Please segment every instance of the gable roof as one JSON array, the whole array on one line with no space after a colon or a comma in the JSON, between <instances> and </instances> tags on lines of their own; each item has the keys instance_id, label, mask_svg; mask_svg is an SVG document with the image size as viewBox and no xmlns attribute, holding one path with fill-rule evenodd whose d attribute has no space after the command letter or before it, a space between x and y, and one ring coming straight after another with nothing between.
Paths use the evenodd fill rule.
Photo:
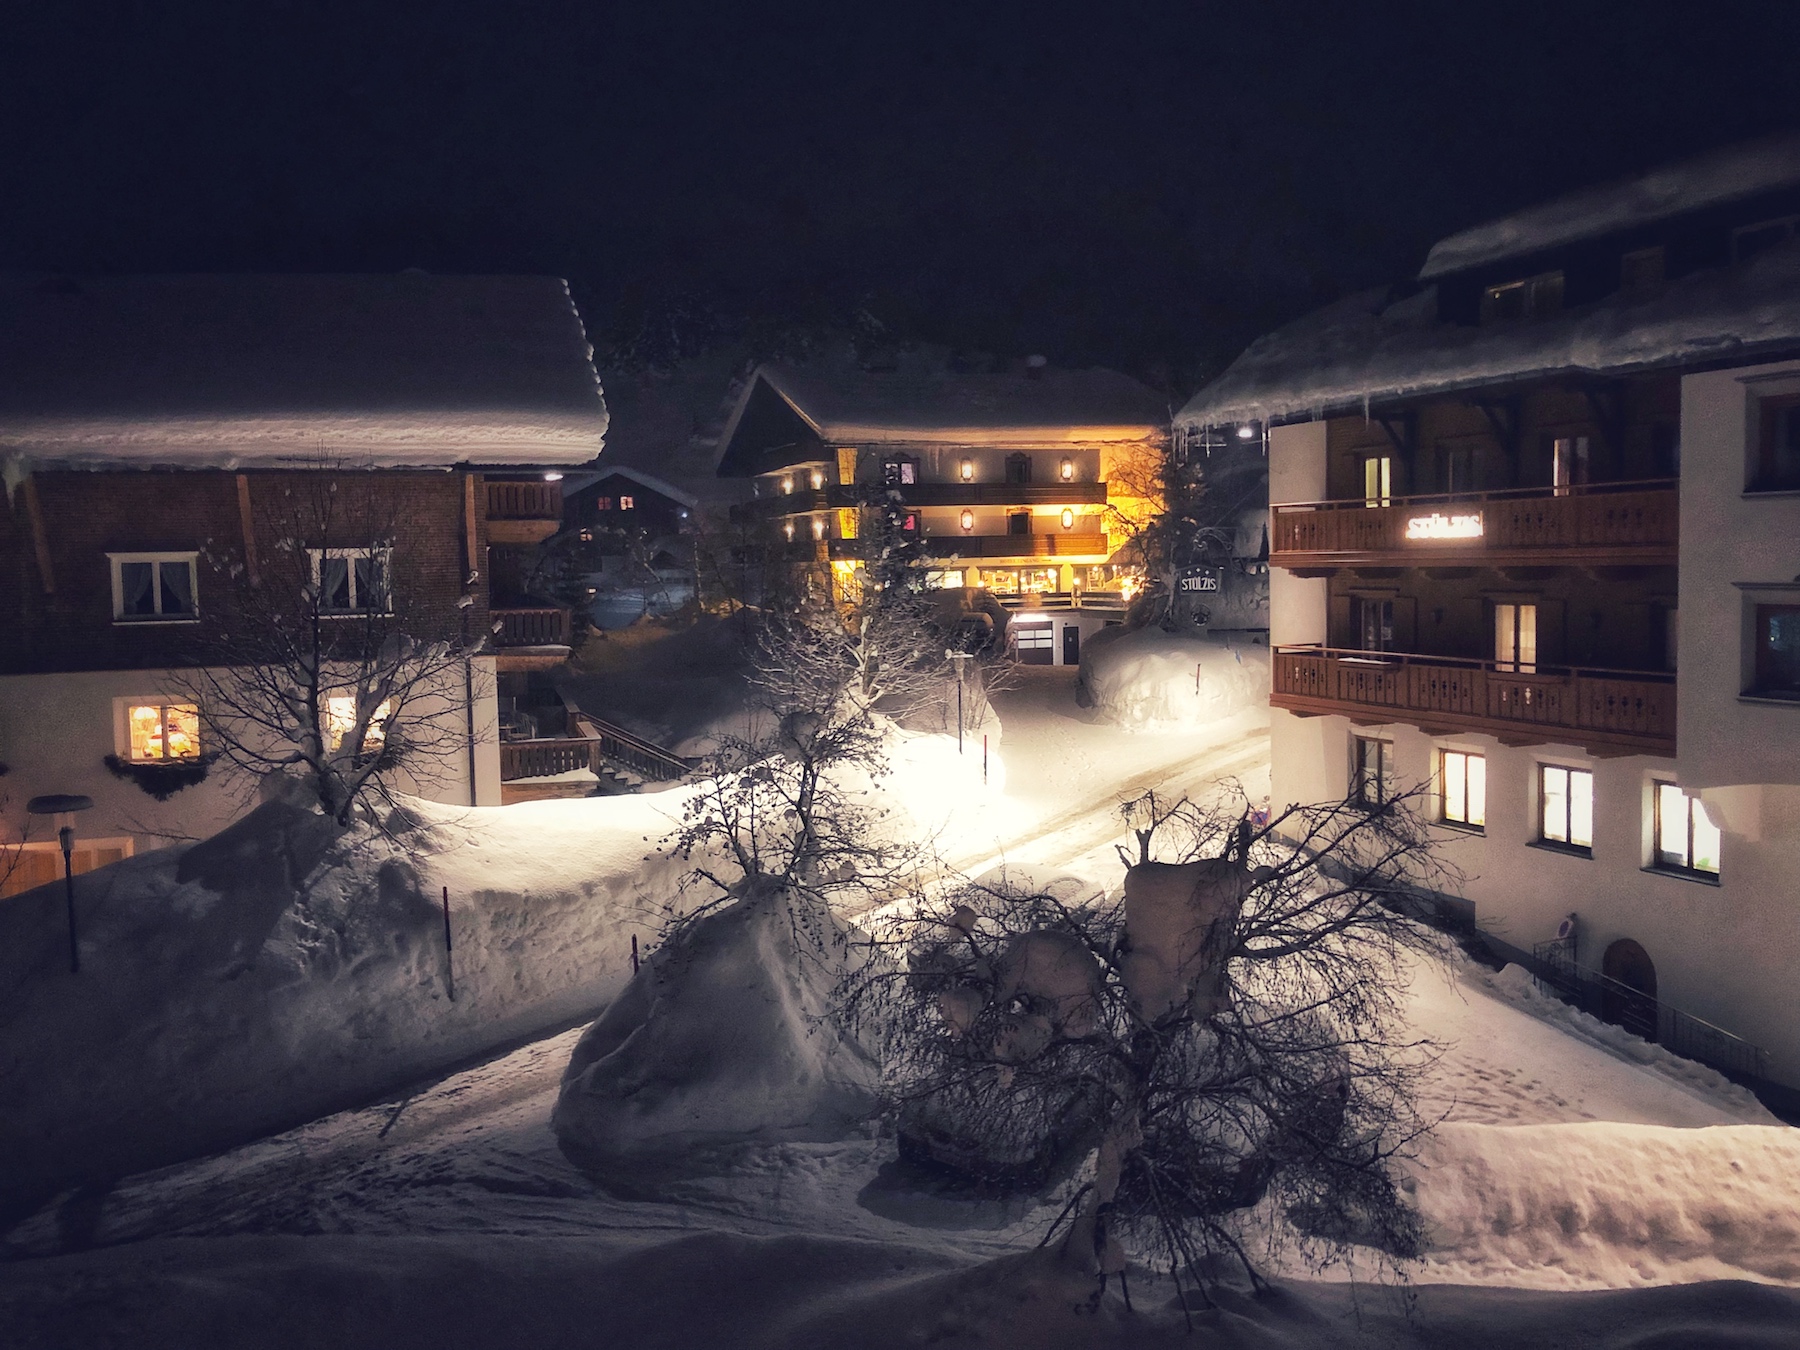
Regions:
<instances>
[{"instance_id":1,"label":"gable roof","mask_svg":"<svg viewBox=\"0 0 1800 1350\"><path fill-rule=\"evenodd\" d=\"M657 493L681 505L694 509L700 504L697 497L665 480L628 466L604 466L578 475L569 475L564 484L564 498L575 496L598 487L613 477L622 477L652 492ZM570 479L578 479L578 486L569 487Z\"/></svg>"},{"instance_id":2,"label":"gable roof","mask_svg":"<svg viewBox=\"0 0 1800 1350\"><path fill-rule=\"evenodd\" d=\"M1432 246L1418 279L1430 281L1455 272L1655 222L1800 184L1800 132L1790 132L1738 144L1657 168L1642 175L1582 189L1453 234Z\"/></svg>"},{"instance_id":3,"label":"gable roof","mask_svg":"<svg viewBox=\"0 0 1800 1350\"><path fill-rule=\"evenodd\" d=\"M593 460L603 445L608 418L584 329L563 281L548 277L403 275L213 275L100 278L0 278L0 456L48 467L292 467L324 456L381 467L576 464Z\"/></svg>"},{"instance_id":4,"label":"gable roof","mask_svg":"<svg viewBox=\"0 0 1800 1350\"><path fill-rule=\"evenodd\" d=\"M746 383L720 437L720 473L735 472L762 447L734 447L746 413L762 389L777 395L818 442L825 446L938 443L953 445L1041 447L1132 442L1157 439L1167 434L1169 409L1162 399L1142 383L1110 369L1042 370L1038 373L965 374L917 364L875 373L842 362L803 367L763 364Z\"/></svg>"}]
</instances>

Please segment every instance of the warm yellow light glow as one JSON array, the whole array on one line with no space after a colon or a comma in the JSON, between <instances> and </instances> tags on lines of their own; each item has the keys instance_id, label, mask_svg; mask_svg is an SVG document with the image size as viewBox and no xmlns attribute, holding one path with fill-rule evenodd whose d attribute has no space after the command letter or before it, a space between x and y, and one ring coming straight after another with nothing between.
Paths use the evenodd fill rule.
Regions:
<instances>
[{"instance_id":1,"label":"warm yellow light glow","mask_svg":"<svg viewBox=\"0 0 1800 1350\"><path fill-rule=\"evenodd\" d=\"M826 524L824 520L819 518L812 519L812 533L815 540L824 539L826 532Z\"/></svg>"},{"instance_id":2,"label":"warm yellow light glow","mask_svg":"<svg viewBox=\"0 0 1800 1350\"><path fill-rule=\"evenodd\" d=\"M960 470L960 474L962 481L967 482L972 481L974 477L974 464L972 459L965 458L961 461Z\"/></svg>"},{"instance_id":3,"label":"warm yellow light glow","mask_svg":"<svg viewBox=\"0 0 1800 1350\"><path fill-rule=\"evenodd\" d=\"M151 761L198 758L200 752L198 716L196 706L187 704L167 705L132 705L127 712L129 756L132 761Z\"/></svg>"},{"instance_id":4,"label":"warm yellow light glow","mask_svg":"<svg viewBox=\"0 0 1800 1350\"><path fill-rule=\"evenodd\" d=\"M344 738L354 727L356 719L356 700L354 695L333 695L326 699L325 731L330 751L336 752ZM385 741L384 723L392 711L392 699L383 702L373 713L363 736L362 751L379 750Z\"/></svg>"},{"instance_id":5,"label":"warm yellow light glow","mask_svg":"<svg viewBox=\"0 0 1800 1350\"><path fill-rule=\"evenodd\" d=\"M966 509L961 512L960 521L961 527L965 532L972 531L974 524L974 516L972 511Z\"/></svg>"},{"instance_id":6,"label":"warm yellow light glow","mask_svg":"<svg viewBox=\"0 0 1800 1350\"><path fill-rule=\"evenodd\" d=\"M795 536L795 528L792 519L784 522L783 527L784 533L787 539L791 541Z\"/></svg>"},{"instance_id":7,"label":"warm yellow light glow","mask_svg":"<svg viewBox=\"0 0 1800 1350\"><path fill-rule=\"evenodd\" d=\"M1075 514L1071 508L1064 508L1061 514L1061 525L1065 530L1072 529L1075 523Z\"/></svg>"},{"instance_id":8,"label":"warm yellow light glow","mask_svg":"<svg viewBox=\"0 0 1800 1350\"><path fill-rule=\"evenodd\" d=\"M824 485L824 474L822 469L816 468L811 471L810 478L811 485L814 490L822 489Z\"/></svg>"},{"instance_id":9,"label":"warm yellow light glow","mask_svg":"<svg viewBox=\"0 0 1800 1350\"><path fill-rule=\"evenodd\" d=\"M1483 516L1479 513L1447 516L1439 512L1432 515L1412 517L1407 520L1406 539L1411 540L1480 538L1483 534Z\"/></svg>"},{"instance_id":10,"label":"warm yellow light glow","mask_svg":"<svg viewBox=\"0 0 1800 1350\"><path fill-rule=\"evenodd\" d=\"M784 494L791 494L794 489L794 480L790 475L781 479L781 489Z\"/></svg>"},{"instance_id":11,"label":"warm yellow light glow","mask_svg":"<svg viewBox=\"0 0 1800 1350\"><path fill-rule=\"evenodd\" d=\"M1063 481L1072 481L1074 474L1074 468L1072 460L1068 458L1064 458L1061 462L1060 469L1060 474Z\"/></svg>"}]
</instances>

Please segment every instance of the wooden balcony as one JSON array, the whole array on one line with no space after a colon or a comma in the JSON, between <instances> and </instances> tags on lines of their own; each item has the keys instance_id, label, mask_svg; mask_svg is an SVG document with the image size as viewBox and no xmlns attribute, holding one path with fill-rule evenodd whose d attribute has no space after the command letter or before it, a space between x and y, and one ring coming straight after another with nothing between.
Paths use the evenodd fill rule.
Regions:
<instances>
[{"instance_id":1,"label":"wooden balcony","mask_svg":"<svg viewBox=\"0 0 1800 1350\"><path fill-rule=\"evenodd\" d=\"M1271 705L1304 716L1339 714L1362 724L1407 723L1433 735L1456 730L1487 733L1510 745L1561 743L1578 745L1597 755L1651 754L1671 756L1675 753L1676 683L1672 674L1542 666L1525 670L1504 668L1498 663L1428 656L1308 647L1281 647L1273 653Z\"/></svg>"},{"instance_id":2,"label":"wooden balcony","mask_svg":"<svg viewBox=\"0 0 1800 1350\"><path fill-rule=\"evenodd\" d=\"M507 671L550 668L567 659L570 651L571 612L562 606L495 606L491 610L494 625L493 642L497 655L499 669Z\"/></svg>"},{"instance_id":3,"label":"wooden balcony","mask_svg":"<svg viewBox=\"0 0 1800 1350\"><path fill-rule=\"evenodd\" d=\"M1675 479L1514 490L1472 494L1395 497L1373 506L1361 499L1274 505L1272 509L1271 564L1302 574L1322 575L1343 566L1644 566L1676 564L1678 553L1679 502Z\"/></svg>"},{"instance_id":4,"label":"wooden balcony","mask_svg":"<svg viewBox=\"0 0 1800 1350\"><path fill-rule=\"evenodd\" d=\"M1109 553L1109 539L1104 532L1059 531L1038 534L950 535L926 535L920 540L924 553L933 558L957 557L966 559L1087 557L1104 559Z\"/></svg>"},{"instance_id":5,"label":"wooden balcony","mask_svg":"<svg viewBox=\"0 0 1800 1350\"><path fill-rule=\"evenodd\" d=\"M485 482L488 537L490 544L505 546L534 545L557 533L562 524L562 499L560 482L533 481L490 481Z\"/></svg>"},{"instance_id":6,"label":"wooden balcony","mask_svg":"<svg viewBox=\"0 0 1800 1350\"><path fill-rule=\"evenodd\" d=\"M1057 482L1042 484L927 482L885 489L873 484L854 487L837 485L762 497L732 508L733 519L744 522L821 513L873 501L888 491L898 493L901 504L919 507L1104 505L1108 499L1108 485L1104 482Z\"/></svg>"}]
</instances>

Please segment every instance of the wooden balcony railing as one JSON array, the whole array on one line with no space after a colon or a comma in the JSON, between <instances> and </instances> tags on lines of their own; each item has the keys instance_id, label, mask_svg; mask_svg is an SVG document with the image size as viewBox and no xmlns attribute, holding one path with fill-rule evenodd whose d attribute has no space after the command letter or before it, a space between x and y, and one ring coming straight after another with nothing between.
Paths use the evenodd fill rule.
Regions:
<instances>
[{"instance_id":1,"label":"wooden balcony railing","mask_svg":"<svg viewBox=\"0 0 1800 1350\"><path fill-rule=\"evenodd\" d=\"M486 483L487 519L492 520L560 520L562 516L561 482L529 481L490 481Z\"/></svg>"},{"instance_id":2,"label":"wooden balcony railing","mask_svg":"<svg viewBox=\"0 0 1800 1350\"><path fill-rule=\"evenodd\" d=\"M1675 675L1540 665L1522 669L1491 662L1429 656L1308 647L1280 647L1273 654L1271 705L1304 715L1340 714L1362 721L1404 722L1434 733L1451 730L1486 732L1512 744L1560 742L1579 745L1599 754L1642 753L1672 755L1675 749L1676 691Z\"/></svg>"},{"instance_id":3,"label":"wooden balcony railing","mask_svg":"<svg viewBox=\"0 0 1800 1350\"><path fill-rule=\"evenodd\" d=\"M1674 564L1678 551L1679 502L1675 479L1551 488L1521 489L1471 494L1395 497L1374 506L1361 499L1281 504L1272 507L1271 563L1298 571L1373 562L1391 565Z\"/></svg>"},{"instance_id":4,"label":"wooden balcony railing","mask_svg":"<svg viewBox=\"0 0 1800 1350\"><path fill-rule=\"evenodd\" d=\"M503 781L552 776L582 769L596 770L600 743L598 737L567 737L509 741L500 742L501 776Z\"/></svg>"},{"instance_id":5,"label":"wooden balcony railing","mask_svg":"<svg viewBox=\"0 0 1800 1350\"><path fill-rule=\"evenodd\" d=\"M901 502L915 507L1104 505L1108 499L1108 485L1104 482L1058 482L1034 484L931 482L883 488L876 485L848 486L837 485L766 496L732 507L732 518L740 523L819 513L876 501L889 492L898 493Z\"/></svg>"},{"instance_id":6,"label":"wooden balcony railing","mask_svg":"<svg viewBox=\"0 0 1800 1350\"><path fill-rule=\"evenodd\" d=\"M944 535L926 535L921 541L925 554L934 557L987 558L1010 557L1048 558L1057 557L1105 557L1109 552L1107 535L1103 532L1056 531L1038 534Z\"/></svg>"},{"instance_id":7,"label":"wooden balcony railing","mask_svg":"<svg viewBox=\"0 0 1800 1350\"><path fill-rule=\"evenodd\" d=\"M569 646L571 615L569 609L553 606L495 607L491 611L495 623L494 644L496 648Z\"/></svg>"}]
</instances>

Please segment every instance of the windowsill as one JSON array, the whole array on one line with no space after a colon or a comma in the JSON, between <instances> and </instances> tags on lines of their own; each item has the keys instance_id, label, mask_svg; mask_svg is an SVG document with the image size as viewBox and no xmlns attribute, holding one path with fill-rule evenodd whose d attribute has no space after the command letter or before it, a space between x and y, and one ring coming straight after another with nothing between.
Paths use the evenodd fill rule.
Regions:
<instances>
[{"instance_id":1,"label":"windowsill","mask_svg":"<svg viewBox=\"0 0 1800 1350\"><path fill-rule=\"evenodd\" d=\"M1747 488L1740 495L1745 499L1780 498L1800 498L1800 487L1782 487L1765 489Z\"/></svg>"},{"instance_id":2,"label":"windowsill","mask_svg":"<svg viewBox=\"0 0 1800 1350\"><path fill-rule=\"evenodd\" d=\"M117 627L194 626L202 622L198 615L180 618L150 617L115 617L112 624Z\"/></svg>"},{"instance_id":3,"label":"windowsill","mask_svg":"<svg viewBox=\"0 0 1800 1350\"><path fill-rule=\"evenodd\" d=\"M1738 701L1755 704L1800 708L1800 693L1791 694L1759 693L1755 691L1747 691L1738 695Z\"/></svg>"},{"instance_id":4,"label":"windowsill","mask_svg":"<svg viewBox=\"0 0 1800 1350\"><path fill-rule=\"evenodd\" d=\"M1659 865L1646 865L1639 870L1647 873L1719 888L1721 884L1719 874Z\"/></svg>"},{"instance_id":5,"label":"windowsill","mask_svg":"<svg viewBox=\"0 0 1800 1350\"><path fill-rule=\"evenodd\" d=\"M1439 827L1462 835L1478 837L1485 837L1485 825L1473 825L1462 822L1440 819L1432 823Z\"/></svg>"},{"instance_id":6,"label":"windowsill","mask_svg":"<svg viewBox=\"0 0 1800 1350\"><path fill-rule=\"evenodd\" d=\"M382 618L393 618L393 611L372 611L348 610L346 611L319 611L318 618L325 620Z\"/></svg>"},{"instance_id":7,"label":"windowsill","mask_svg":"<svg viewBox=\"0 0 1800 1350\"><path fill-rule=\"evenodd\" d=\"M1593 860L1593 852L1591 846L1586 847L1567 844L1555 841L1537 839L1528 842L1528 846L1557 854L1588 860Z\"/></svg>"}]
</instances>

